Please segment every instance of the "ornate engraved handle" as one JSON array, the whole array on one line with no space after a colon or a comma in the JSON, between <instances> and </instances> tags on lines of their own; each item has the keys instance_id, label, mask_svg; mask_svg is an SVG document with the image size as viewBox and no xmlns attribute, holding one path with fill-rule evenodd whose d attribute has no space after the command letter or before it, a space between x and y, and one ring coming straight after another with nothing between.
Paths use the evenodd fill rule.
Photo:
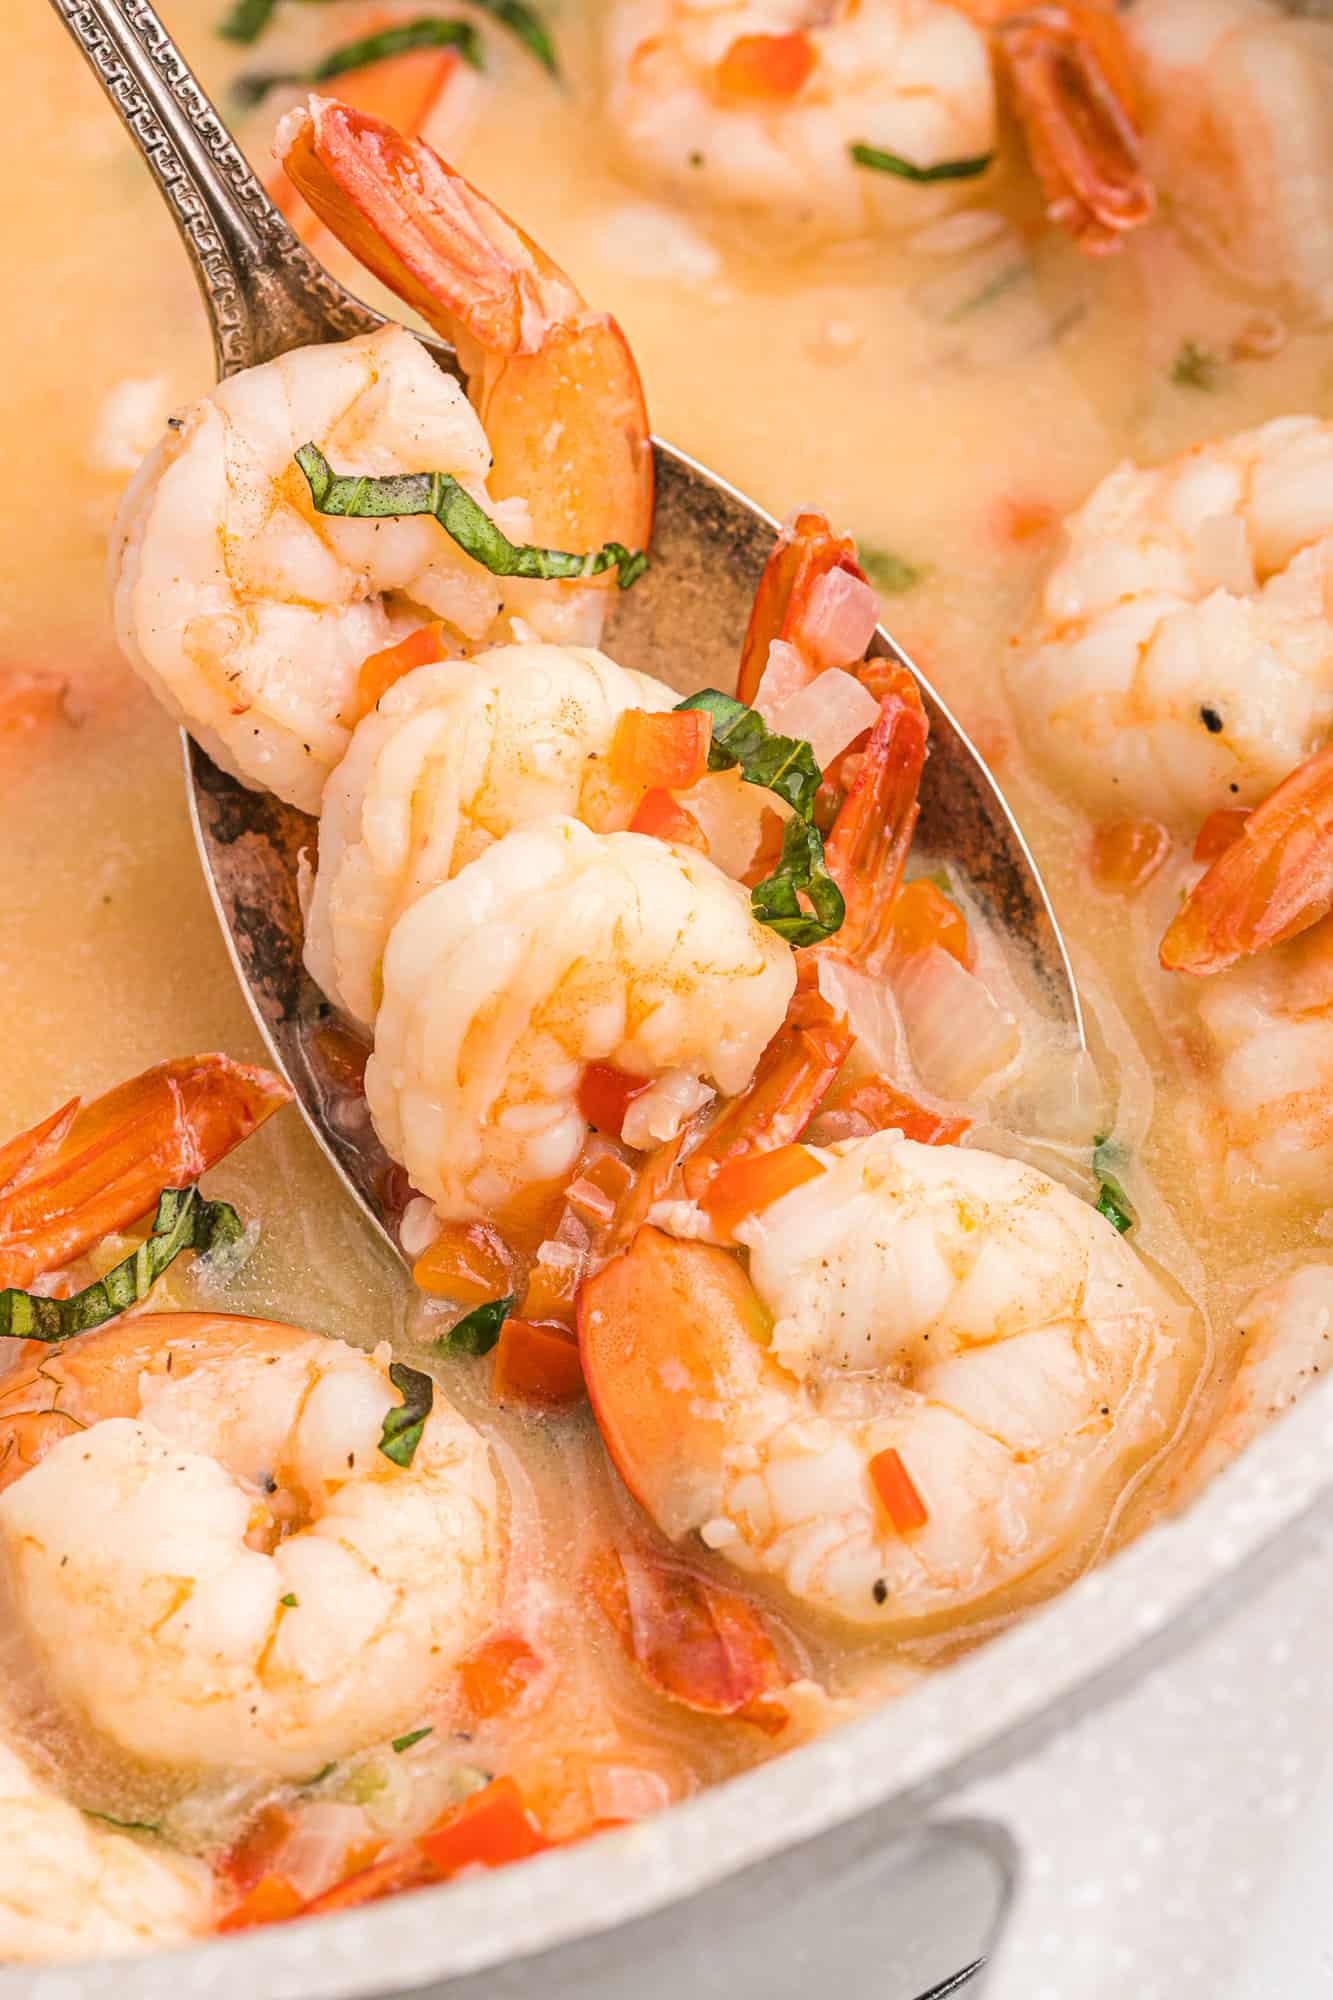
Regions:
<instances>
[{"instance_id":1,"label":"ornate engraved handle","mask_svg":"<svg viewBox=\"0 0 1333 2000\"><path fill-rule=\"evenodd\" d=\"M219 377L230 375L301 344L360 334L381 323L381 317L342 288L298 241L271 202L147 0L51 0L88 60L167 199L194 267L211 323Z\"/></svg>"}]
</instances>

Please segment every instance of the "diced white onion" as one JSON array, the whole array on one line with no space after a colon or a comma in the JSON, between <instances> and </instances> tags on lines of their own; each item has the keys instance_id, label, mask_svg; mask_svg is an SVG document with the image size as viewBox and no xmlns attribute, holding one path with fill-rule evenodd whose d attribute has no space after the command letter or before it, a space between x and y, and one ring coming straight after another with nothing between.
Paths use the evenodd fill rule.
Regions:
<instances>
[{"instance_id":1,"label":"diced white onion","mask_svg":"<svg viewBox=\"0 0 1333 2000\"><path fill-rule=\"evenodd\" d=\"M417 1196L408 1203L401 1220L399 1234L403 1253L414 1261L424 1254L440 1233L441 1224L432 1202L425 1197Z\"/></svg>"},{"instance_id":2,"label":"diced white onion","mask_svg":"<svg viewBox=\"0 0 1333 2000\"><path fill-rule=\"evenodd\" d=\"M302 1808L294 1829L281 1848L278 1870L304 1898L314 1897L333 1885L344 1874L349 1851L373 1836L374 1828L363 1809L354 1805L330 1801L317 1801Z\"/></svg>"},{"instance_id":3,"label":"diced white onion","mask_svg":"<svg viewBox=\"0 0 1333 2000\"><path fill-rule=\"evenodd\" d=\"M906 1085L912 1075L909 1043L895 995L888 981L843 962L829 959L819 963L818 982L821 995L835 1010L846 1015L868 1065L880 1074Z\"/></svg>"},{"instance_id":4,"label":"diced white onion","mask_svg":"<svg viewBox=\"0 0 1333 2000\"><path fill-rule=\"evenodd\" d=\"M849 667L864 658L879 618L879 600L873 586L839 567L831 569L816 581L793 638L806 657L819 668Z\"/></svg>"},{"instance_id":5,"label":"diced white onion","mask_svg":"<svg viewBox=\"0 0 1333 2000\"><path fill-rule=\"evenodd\" d=\"M908 959L895 975L894 984L915 1067L928 1088L954 1100L968 1100L1009 1065L1020 1050L1020 1036L1016 1018L1000 1006L985 985L940 947L933 947Z\"/></svg>"},{"instance_id":6,"label":"diced white onion","mask_svg":"<svg viewBox=\"0 0 1333 2000\"><path fill-rule=\"evenodd\" d=\"M631 1101L625 1115L621 1136L626 1144L639 1150L647 1150L676 1136L687 1119L712 1100L714 1093L698 1076L683 1070L670 1070Z\"/></svg>"},{"instance_id":7,"label":"diced white onion","mask_svg":"<svg viewBox=\"0 0 1333 2000\"><path fill-rule=\"evenodd\" d=\"M783 704L769 722L780 734L807 739L822 771L851 743L873 726L879 712L879 704L854 676L840 669L829 669Z\"/></svg>"},{"instance_id":8,"label":"diced white onion","mask_svg":"<svg viewBox=\"0 0 1333 2000\"><path fill-rule=\"evenodd\" d=\"M796 694L813 679L818 669L793 645L780 639L770 642L768 658L752 705L771 727L776 727L773 716Z\"/></svg>"}]
</instances>

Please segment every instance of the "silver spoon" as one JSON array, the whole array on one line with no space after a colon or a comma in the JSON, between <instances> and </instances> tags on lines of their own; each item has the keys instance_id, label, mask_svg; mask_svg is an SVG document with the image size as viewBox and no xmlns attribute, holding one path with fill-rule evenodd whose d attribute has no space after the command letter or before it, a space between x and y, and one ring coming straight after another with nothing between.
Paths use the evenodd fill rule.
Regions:
<instances>
[{"instance_id":1,"label":"silver spoon","mask_svg":"<svg viewBox=\"0 0 1333 2000\"><path fill-rule=\"evenodd\" d=\"M277 211L146 0L51 0L113 102L167 201L192 261L211 326L220 379L301 345L353 337L383 324L383 316L349 294L302 246ZM303 929L297 894L298 856L315 845L316 823L271 796L243 787L186 738L185 764L198 850L235 966L268 1049L293 1086L312 1132L365 1212L395 1247L406 1185L374 1138L361 1100L341 1085L327 1054L328 1007L302 967ZM778 526L770 516L682 452L655 442L656 510L648 573L631 591L617 597L604 644L618 660L682 688L732 687L751 601ZM958 866L985 907L1025 952L1040 1000L1068 1028L1072 1052L1083 1047L1082 1018L1067 953L1034 860L990 772L951 714L900 648L881 629L872 648L908 666L920 684L931 723L931 751L922 788L917 846ZM457 373L450 350L423 335L442 365Z\"/></svg>"}]
</instances>

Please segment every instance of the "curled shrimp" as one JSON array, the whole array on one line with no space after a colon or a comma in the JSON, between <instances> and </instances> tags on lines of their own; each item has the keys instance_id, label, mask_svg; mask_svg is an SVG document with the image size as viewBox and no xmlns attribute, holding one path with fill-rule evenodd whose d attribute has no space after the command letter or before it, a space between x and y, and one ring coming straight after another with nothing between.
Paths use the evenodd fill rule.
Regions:
<instances>
[{"instance_id":1,"label":"curled shrimp","mask_svg":"<svg viewBox=\"0 0 1333 2000\"><path fill-rule=\"evenodd\" d=\"M1066 522L1064 548L1045 581L1038 617L1013 654L1007 678L1016 716L1035 753L1096 809L1155 816L1172 826L1192 828L1216 806L1254 804L1328 736L1333 720L1333 424L1310 417L1286 417L1184 453L1158 468L1121 465Z\"/></svg>"},{"instance_id":2,"label":"curled shrimp","mask_svg":"<svg viewBox=\"0 0 1333 2000\"><path fill-rule=\"evenodd\" d=\"M0 1149L0 1286L29 1287L38 1276L67 1264L103 1238L149 1213L162 1189L195 1181L291 1099L291 1090L277 1075L213 1054L157 1065L85 1106L78 1096Z\"/></svg>"},{"instance_id":3,"label":"curled shrimp","mask_svg":"<svg viewBox=\"0 0 1333 2000\"><path fill-rule=\"evenodd\" d=\"M37 1780L11 1748L0 1744L0 1962L34 1963L119 1955L182 1944L213 1929L217 1899L209 1868L155 1840L140 1838L98 1823Z\"/></svg>"},{"instance_id":4,"label":"curled shrimp","mask_svg":"<svg viewBox=\"0 0 1333 2000\"><path fill-rule=\"evenodd\" d=\"M652 522L653 463L642 385L625 336L612 316L591 310L563 271L524 232L420 139L404 139L385 123L329 99L311 98L309 109L292 114L278 130L277 152L291 180L315 212L369 269L456 346L492 457L490 488L500 499L521 498L529 512L535 541L562 549L591 550L613 541L635 550L647 546ZM545 636L596 643L606 585L510 583L506 596Z\"/></svg>"},{"instance_id":5,"label":"curled shrimp","mask_svg":"<svg viewBox=\"0 0 1333 2000\"><path fill-rule=\"evenodd\" d=\"M359 726L325 793L320 823L319 863L306 925L306 966L325 992L356 1019L370 1023L380 1002L382 953L395 920L427 891L453 876L507 831L558 813L577 814L584 781L606 756L618 719L628 709L667 710L677 698L661 684L588 649L525 644L497 649L469 662L422 666L397 683Z\"/></svg>"},{"instance_id":6,"label":"curled shrimp","mask_svg":"<svg viewBox=\"0 0 1333 2000\"><path fill-rule=\"evenodd\" d=\"M596 834L575 820L557 818L506 834L457 876L423 896L396 924L384 956L384 989L366 1081L367 1098L383 1143L446 1220L509 1213L527 1192L564 1184L587 1133L577 1094L587 1065L603 1062L644 1081L671 1075L695 1104L743 1089L783 1016L797 979L791 949L751 915L747 893L702 856L635 832Z\"/></svg>"},{"instance_id":7,"label":"curled shrimp","mask_svg":"<svg viewBox=\"0 0 1333 2000\"><path fill-rule=\"evenodd\" d=\"M1233 278L1282 308L1325 323L1333 312L1333 124L1327 112L1333 93L1333 26L1311 9L1291 9L1267 0L1138 0L1122 19L1144 100L1145 152L1148 166L1171 196L1171 224L1204 249Z\"/></svg>"},{"instance_id":8,"label":"curled shrimp","mask_svg":"<svg viewBox=\"0 0 1333 2000\"><path fill-rule=\"evenodd\" d=\"M650 1226L580 1289L578 1333L590 1398L610 1456L638 1501L673 1540L694 1533L736 1567L780 1581L796 1600L849 1623L907 1628L970 1616L1020 1585L1050 1589L1092 1554L1109 1505L1164 1448L1179 1417L1188 1381L1191 1340L1182 1312L1105 1218L1035 1169L981 1151L930 1147L887 1132L822 1150L807 1147L796 1184L736 1229L750 1265L712 1244L679 1241Z\"/></svg>"},{"instance_id":9,"label":"curled shrimp","mask_svg":"<svg viewBox=\"0 0 1333 2000\"><path fill-rule=\"evenodd\" d=\"M1106 252L1153 213L1153 194L1141 168L1130 64L1113 9L1095 4L1022 5L1016 0L964 0L957 7L934 0L749 0L621 0L608 17L609 114L630 160L690 199L701 193L717 205L779 215L788 229L810 220L826 233L843 236L914 225L960 199L997 145L997 109L992 56L1012 98L1050 214L1091 254ZM910 163L907 174L865 171L852 152L858 146Z\"/></svg>"},{"instance_id":10,"label":"curled shrimp","mask_svg":"<svg viewBox=\"0 0 1333 2000\"><path fill-rule=\"evenodd\" d=\"M152 1763L298 1777L419 1721L423 1705L492 1617L503 1559L496 1485L484 1440L437 1395L407 1466L379 1450L385 1416L400 1400L387 1375L387 1346L372 1354L274 1322L195 1313L138 1316L79 1337L4 1384L0 1406L0 1537L20 1628L54 1694L120 1749Z\"/></svg>"},{"instance_id":11,"label":"curled shrimp","mask_svg":"<svg viewBox=\"0 0 1333 2000\"><path fill-rule=\"evenodd\" d=\"M1273 1422L1310 1390L1322 1375L1333 1371L1333 1264L1313 1263L1298 1268L1256 1293L1237 1314L1235 1325L1242 1344L1240 1363L1204 1443L1182 1468L1171 1486L1171 1498L1180 1505L1191 1499Z\"/></svg>"}]
</instances>

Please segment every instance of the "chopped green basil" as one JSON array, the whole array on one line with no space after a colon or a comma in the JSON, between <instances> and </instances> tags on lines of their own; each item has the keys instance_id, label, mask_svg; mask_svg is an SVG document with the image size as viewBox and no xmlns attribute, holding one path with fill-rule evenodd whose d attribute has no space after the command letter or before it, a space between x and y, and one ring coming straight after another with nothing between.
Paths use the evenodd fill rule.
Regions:
<instances>
[{"instance_id":1,"label":"chopped green basil","mask_svg":"<svg viewBox=\"0 0 1333 2000\"><path fill-rule=\"evenodd\" d=\"M425 1726L393 1740L391 1747L394 1753L403 1753L428 1736L433 1733L433 1726Z\"/></svg>"},{"instance_id":2,"label":"chopped green basil","mask_svg":"<svg viewBox=\"0 0 1333 2000\"><path fill-rule=\"evenodd\" d=\"M1215 354L1192 339L1187 339L1182 344L1171 367L1171 381L1178 386L1208 391L1216 388L1220 362Z\"/></svg>"},{"instance_id":3,"label":"chopped green basil","mask_svg":"<svg viewBox=\"0 0 1333 2000\"><path fill-rule=\"evenodd\" d=\"M476 28L469 22L427 16L394 25L341 45L306 70L294 72L262 72L238 76L233 83L234 96L247 107L258 104L274 88L291 85L318 85L349 72L420 48L455 46L464 60L479 70L484 66Z\"/></svg>"},{"instance_id":4,"label":"chopped green basil","mask_svg":"<svg viewBox=\"0 0 1333 2000\"><path fill-rule=\"evenodd\" d=\"M402 1403L389 1409L385 1416L378 1448L391 1461L404 1468L410 1466L433 1405L434 1385L429 1375L396 1362L389 1367L390 1381L403 1397Z\"/></svg>"},{"instance_id":5,"label":"chopped green basil","mask_svg":"<svg viewBox=\"0 0 1333 2000\"><path fill-rule=\"evenodd\" d=\"M1092 1166L1098 1181L1098 1198L1094 1207L1123 1235L1133 1226L1134 1216L1128 1197L1113 1169L1123 1158L1122 1147L1105 1135L1100 1135L1093 1141Z\"/></svg>"},{"instance_id":6,"label":"chopped green basil","mask_svg":"<svg viewBox=\"0 0 1333 2000\"><path fill-rule=\"evenodd\" d=\"M86 1808L82 1809L84 1816L124 1832L145 1834L161 1838L163 1830L161 1823L124 1820L105 1813Z\"/></svg>"},{"instance_id":7,"label":"chopped green basil","mask_svg":"<svg viewBox=\"0 0 1333 2000\"><path fill-rule=\"evenodd\" d=\"M553 77L559 77L559 69L555 48L551 37L539 15L521 0L471 0L473 4L506 28L519 40Z\"/></svg>"},{"instance_id":8,"label":"chopped green basil","mask_svg":"<svg viewBox=\"0 0 1333 2000\"><path fill-rule=\"evenodd\" d=\"M282 1606L286 1608L298 1608L299 1602L298 1598L294 1592L288 1592L281 1597L279 1601Z\"/></svg>"},{"instance_id":9,"label":"chopped green basil","mask_svg":"<svg viewBox=\"0 0 1333 2000\"><path fill-rule=\"evenodd\" d=\"M0 1291L0 1338L32 1339L47 1342L62 1341L105 1322L145 1299L156 1281L180 1253L191 1250L211 1259L242 1241L246 1231L234 1208L225 1202L204 1200L195 1187L163 1190L159 1198L151 1233L134 1253L91 1284L68 1299L45 1298L13 1287Z\"/></svg>"},{"instance_id":10,"label":"chopped green basil","mask_svg":"<svg viewBox=\"0 0 1333 2000\"><path fill-rule=\"evenodd\" d=\"M845 918L845 899L825 866L823 841L816 827L795 816L785 824L780 862L773 875L758 883L750 892L753 915L796 948L822 941L837 932ZM806 896L812 909L803 908L798 891Z\"/></svg>"},{"instance_id":11,"label":"chopped green basil","mask_svg":"<svg viewBox=\"0 0 1333 2000\"><path fill-rule=\"evenodd\" d=\"M743 781L769 790L789 805L805 820L810 820L821 775L809 742L772 733L760 715L741 702L714 689L705 689L677 705L680 710L701 710L712 715L713 724L708 763L711 771L740 767Z\"/></svg>"},{"instance_id":12,"label":"chopped green basil","mask_svg":"<svg viewBox=\"0 0 1333 2000\"><path fill-rule=\"evenodd\" d=\"M336 1760L327 1763L309 1778L301 1783L299 1789L308 1790L320 1784L330 1776L337 1767Z\"/></svg>"},{"instance_id":13,"label":"chopped green basil","mask_svg":"<svg viewBox=\"0 0 1333 2000\"><path fill-rule=\"evenodd\" d=\"M780 862L774 873L751 889L751 906L754 916L795 947L819 942L837 932L845 917L844 898L825 867L822 836L812 822L815 798L822 776L809 742L773 733L758 713L732 697L708 688L677 705L679 709L702 710L713 717L709 770L740 768L743 781L771 790L799 815L785 824ZM803 907L801 896L807 897L811 909Z\"/></svg>"},{"instance_id":14,"label":"chopped green basil","mask_svg":"<svg viewBox=\"0 0 1333 2000\"><path fill-rule=\"evenodd\" d=\"M276 7L277 0L236 0L218 24L217 31L220 36L233 41L247 44L255 41L268 25Z\"/></svg>"},{"instance_id":15,"label":"chopped green basil","mask_svg":"<svg viewBox=\"0 0 1333 2000\"><path fill-rule=\"evenodd\" d=\"M918 183L976 178L992 164L994 153L945 161L923 167L895 154L864 143L853 143L848 149L854 164Z\"/></svg>"},{"instance_id":16,"label":"chopped green basil","mask_svg":"<svg viewBox=\"0 0 1333 2000\"><path fill-rule=\"evenodd\" d=\"M925 571L920 567L912 564L891 550L873 545L859 544L860 562L869 580L881 593L891 595L903 594L921 581Z\"/></svg>"},{"instance_id":17,"label":"chopped green basil","mask_svg":"<svg viewBox=\"0 0 1333 2000\"><path fill-rule=\"evenodd\" d=\"M518 1295L508 1295L475 1307L435 1343L439 1350L460 1352L475 1356L482 1356L490 1352L497 1343L502 1325L515 1306Z\"/></svg>"},{"instance_id":18,"label":"chopped green basil","mask_svg":"<svg viewBox=\"0 0 1333 2000\"><path fill-rule=\"evenodd\" d=\"M373 519L432 515L459 546L494 575L554 580L584 579L616 568L620 589L628 589L647 569L647 557L612 541L598 551L582 555L511 543L494 521L452 476L436 472L375 477L335 474L316 445L307 442L294 456L308 483L315 511L326 516Z\"/></svg>"}]
</instances>

